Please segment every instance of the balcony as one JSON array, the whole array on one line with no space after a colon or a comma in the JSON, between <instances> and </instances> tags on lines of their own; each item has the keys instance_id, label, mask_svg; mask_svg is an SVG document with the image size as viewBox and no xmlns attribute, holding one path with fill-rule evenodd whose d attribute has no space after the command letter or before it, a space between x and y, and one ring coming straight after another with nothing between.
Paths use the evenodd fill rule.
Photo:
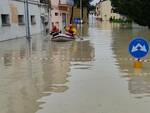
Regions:
<instances>
[{"instance_id":1,"label":"balcony","mask_svg":"<svg viewBox=\"0 0 150 113\"><path fill-rule=\"evenodd\" d=\"M40 3L45 4L50 4L50 0L40 0Z\"/></svg>"},{"instance_id":2,"label":"balcony","mask_svg":"<svg viewBox=\"0 0 150 113\"><path fill-rule=\"evenodd\" d=\"M69 10L67 5L59 5L59 10L64 11L68 11Z\"/></svg>"}]
</instances>

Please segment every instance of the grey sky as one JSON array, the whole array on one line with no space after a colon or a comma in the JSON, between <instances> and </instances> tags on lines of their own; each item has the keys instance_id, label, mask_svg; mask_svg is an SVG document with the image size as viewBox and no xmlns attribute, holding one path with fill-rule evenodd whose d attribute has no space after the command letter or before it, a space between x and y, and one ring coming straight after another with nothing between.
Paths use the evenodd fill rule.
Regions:
<instances>
[{"instance_id":1,"label":"grey sky","mask_svg":"<svg viewBox=\"0 0 150 113\"><path fill-rule=\"evenodd\" d=\"M91 3L95 5L99 0L95 0Z\"/></svg>"}]
</instances>

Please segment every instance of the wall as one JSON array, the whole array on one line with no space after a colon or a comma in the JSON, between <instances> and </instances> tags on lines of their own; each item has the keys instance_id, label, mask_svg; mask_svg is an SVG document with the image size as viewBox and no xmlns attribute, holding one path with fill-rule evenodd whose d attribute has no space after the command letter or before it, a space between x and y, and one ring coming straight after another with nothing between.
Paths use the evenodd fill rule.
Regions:
<instances>
[{"instance_id":1,"label":"wall","mask_svg":"<svg viewBox=\"0 0 150 113\"><path fill-rule=\"evenodd\" d=\"M59 0L51 0L51 4L52 8L51 13L51 25L53 22L55 26L56 25L60 30L61 28L61 26L62 22L61 24L62 20L61 14L58 7L59 3ZM58 14L56 17L55 13L59 13Z\"/></svg>"},{"instance_id":2,"label":"wall","mask_svg":"<svg viewBox=\"0 0 150 113\"><path fill-rule=\"evenodd\" d=\"M25 16L24 3L22 2L10 0L0 0L0 41L11 39L15 38L22 37L26 36L26 26L24 25L18 25L18 15L20 14ZM43 31L43 26L41 22L41 14L43 11L41 7L37 7L39 6L34 4L29 4L29 15L35 15L36 23L37 24L31 25L31 21L30 23L31 33L32 35L35 34L39 33ZM10 18L10 26L2 26L1 18L1 14L9 14ZM31 19L32 18L28 19L31 20Z\"/></svg>"},{"instance_id":3,"label":"wall","mask_svg":"<svg viewBox=\"0 0 150 113\"><path fill-rule=\"evenodd\" d=\"M100 4L98 4L100 3L96 4L96 18L100 18Z\"/></svg>"},{"instance_id":4,"label":"wall","mask_svg":"<svg viewBox=\"0 0 150 113\"><path fill-rule=\"evenodd\" d=\"M74 7L73 18L80 18L80 8ZM87 9L88 8L83 8L83 22L88 22Z\"/></svg>"},{"instance_id":5,"label":"wall","mask_svg":"<svg viewBox=\"0 0 150 113\"><path fill-rule=\"evenodd\" d=\"M112 7L111 6L111 2L108 0L109 1L105 1L101 3L101 7L100 12L101 10L100 17L103 18L101 19L105 21L109 21L109 20L111 16L111 11Z\"/></svg>"},{"instance_id":6,"label":"wall","mask_svg":"<svg viewBox=\"0 0 150 113\"><path fill-rule=\"evenodd\" d=\"M97 12L96 17L96 18L101 20L104 21L109 21L111 17L112 18L116 19L123 18L122 16L116 13L113 13L112 9L111 2L110 0L105 0L107 1L100 2L98 3L96 7L97 7L96 10L96 14Z\"/></svg>"},{"instance_id":7,"label":"wall","mask_svg":"<svg viewBox=\"0 0 150 113\"><path fill-rule=\"evenodd\" d=\"M51 22L55 24L53 25L56 25L59 29L63 30L64 29L64 25L67 24L69 24L70 23L71 9L72 11L71 7L72 9L70 2L66 0L61 0L59 4L59 0L54 0L56 1L52 0L51 0L52 9L51 12L52 19L51 17ZM63 18L65 14L66 18L64 21ZM58 14L56 17L55 13L59 13Z\"/></svg>"},{"instance_id":8,"label":"wall","mask_svg":"<svg viewBox=\"0 0 150 113\"><path fill-rule=\"evenodd\" d=\"M54 26L55 25L59 28L61 28L62 22L62 18L61 14L59 10L55 8L56 9L52 9L51 14L51 18L52 16L51 21L53 24L54 22ZM55 16L55 13L58 13L58 16Z\"/></svg>"},{"instance_id":9,"label":"wall","mask_svg":"<svg viewBox=\"0 0 150 113\"><path fill-rule=\"evenodd\" d=\"M68 25L69 23L70 25L70 20L72 12L72 7L73 6L69 5L63 4L65 5L59 5L61 6L60 11L62 15L61 19L62 17L62 29L64 29L64 26Z\"/></svg>"}]
</instances>

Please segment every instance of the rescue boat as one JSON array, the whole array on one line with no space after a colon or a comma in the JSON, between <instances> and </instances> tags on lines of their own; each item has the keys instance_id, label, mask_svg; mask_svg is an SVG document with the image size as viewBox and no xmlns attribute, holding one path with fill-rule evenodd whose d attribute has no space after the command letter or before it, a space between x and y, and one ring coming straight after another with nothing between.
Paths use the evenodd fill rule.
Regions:
<instances>
[{"instance_id":1,"label":"rescue boat","mask_svg":"<svg viewBox=\"0 0 150 113\"><path fill-rule=\"evenodd\" d=\"M62 34L52 35L51 41L52 40L53 41L60 42L64 42L71 41L75 40L75 37L68 34L64 34L60 33Z\"/></svg>"}]
</instances>

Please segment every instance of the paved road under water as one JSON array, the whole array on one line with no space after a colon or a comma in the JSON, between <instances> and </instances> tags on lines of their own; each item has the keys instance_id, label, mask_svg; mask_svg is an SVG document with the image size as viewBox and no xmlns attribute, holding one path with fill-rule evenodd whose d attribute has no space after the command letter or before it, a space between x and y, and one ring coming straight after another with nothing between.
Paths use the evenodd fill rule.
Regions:
<instances>
[{"instance_id":1,"label":"paved road under water","mask_svg":"<svg viewBox=\"0 0 150 113\"><path fill-rule=\"evenodd\" d=\"M113 24L106 22L101 23L91 18L89 25L84 25L81 33L84 38L84 41L78 41L62 43L51 42L48 38L37 35L32 41L32 44L29 48L28 43L25 39L17 39L4 42L0 42L0 113L150 113L150 55L145 60L142 69L134 69L133 66L134 59L128 54L127 48L131 38L139 35L145 37L150 41L150 30L143 28L136 28L132 29L128 26Z\"/></svg>"}]
</instances>

